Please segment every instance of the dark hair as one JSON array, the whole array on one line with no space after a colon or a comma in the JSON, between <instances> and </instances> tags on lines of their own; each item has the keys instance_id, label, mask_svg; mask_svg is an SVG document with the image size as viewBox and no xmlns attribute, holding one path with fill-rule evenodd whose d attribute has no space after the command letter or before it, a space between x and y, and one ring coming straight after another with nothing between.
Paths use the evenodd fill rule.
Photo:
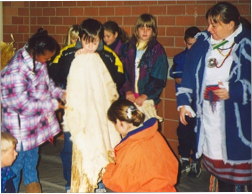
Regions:
<instances>
[{"instance_id":1,"label":"dark hair","mask_svg":"<svg viewBox=\"0 0 252 194\"><path fill-rule=\"evenodd\" d=\"M116 22L112 21L108 21L103 24L103 29L110 32L114 34L117 32L118 33L118 37L121 41L123 44L129 40L128 34L121 28L120 28Z\"/></svg>"},{"instance_id":2,"label":"dark hair","mask_svg":"<svg viewBox=\"0 0 252 194\"><path fill-rule=\"evenodd\" d=\"M103 38L103 29L102 24L98 21L94 19L90 18L83 21L82 22L80 26L79 33L79 37L82 39L84 36L84 40L90 40L92 42L95 37L98 36L100 39L101 41Z\"/></svg>"},{"instance_id":3,"label":"dark hair","mask_svg":"<svg viewBox=\"0 0 252 194\"><path fill-rule=\"evenodd\" d=\"M191 26L193 27L189 27L185 32L184 38L185 42L188 38L194 38L195 35L199 32L200 32L200 29L195 26Z\"/></svg>"},{"instance_id":4,"label":"dark hair","mask_svg":"<svg viewBox=\"0 0 252 194\"><path fill-rule=\"evenodd\" d=\"M242 23L245 28L250 31L251 31L251 24L246 18L242 17L240 17L240 23Z\"/></svg>"},{"instance_id":5,"label":"dark hair","mask_svg":"<svg viewBox=\"0 0 252 194\"><path fill-rule=\"evenodd\" d=\"M229 22L234 21L235 24L235 28L237 28L240 23L240 14L237 8L237 7L232 4L228 2L220 2L209 9L206 14L206 19L210 18L208 17L212 18L212 19L214 23L218 23L220 21L226 24L231 23Z\"/></svg>"},{"instance_id":6,"label":"dark hair","mask_svg":"<svg viewBox=\"0 0 252 194\"><path fill-rule=\"evenodd\" d=\"M39 28L35 34L28 40L27 47L26 49L28 53L31 53L32 51L33 58L33 62L34 66L33 67L33 72L35 68L36 55L44 55L45 53L45 51L56 52L60 48L57 42L53 37L49 36L47 31L42 28Z\"/></svg>"},{"instance_id":7,"label":"dark hair","mask_svg":"<svg viewBox=\"0 0 252 194\"><path fill-rule=\"evenodd\" d=\"M130 101L126 99L119 99L115 101L114 101L108 110L107 115L108 115L108 119L114 123L116 123L116 120L119 119L120 121L124 121L128 123L132 123L133 125L137 127L138 126L144 122L145 115L140 111L138 110L134 104Z\"/></svg>"}]
</instances>

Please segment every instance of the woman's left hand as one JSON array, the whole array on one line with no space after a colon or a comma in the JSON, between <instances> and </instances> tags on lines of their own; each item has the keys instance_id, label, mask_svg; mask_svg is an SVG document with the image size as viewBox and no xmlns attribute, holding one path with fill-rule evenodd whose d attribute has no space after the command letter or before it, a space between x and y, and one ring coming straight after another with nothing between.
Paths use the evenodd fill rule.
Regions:
<instances>
[{"instance_id":1,"label":"woman's left hand","mask_svg":"<svg viewBox=\"0 0 252 194\"><path fill-rule=\"evenodd\" d=\"M226 88L223 87L223 88L218 89L213 91L213 93L219 97L219 99L224 100L230 99L229 98L229 93ZM221 82L219 82L219 85L223 86L223 83Z\"/></svg>"}]
</instances>

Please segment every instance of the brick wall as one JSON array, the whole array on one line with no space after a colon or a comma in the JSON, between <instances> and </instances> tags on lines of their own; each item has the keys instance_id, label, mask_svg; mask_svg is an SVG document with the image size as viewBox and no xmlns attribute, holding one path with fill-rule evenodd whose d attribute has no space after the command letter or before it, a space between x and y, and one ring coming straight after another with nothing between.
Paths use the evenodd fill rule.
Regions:
<instances>
[{"instance_id":1,"label":"brick wall","mask_svg":"<svg viewBox=\"0 0 252 194\"><path fill-rule=\"evenodd\" d=\"M82 20L91 17L98 20L103 23L108 20L114 20L131 36L133 32L137 17L143 13L151 13L156 17L158 26L158 41L165 47L170 66L172 65L172 59L174 55L180 52L184 49L183 37L185 29L193 25L198 26L201 30L206 29L207 23L205 19L205 13L211 6L219 1L215 0L209 1L198 1L193 1L20 1L12 2L3 1L3 40L7 42L11 41L10 34L11 32L17 42L13 45L18 49L24 45L30 36L36 32L39 27L46 29L58 42L62 47L68 28L73 24L80 24ZM175 153L177 153L177 146L178 144L176 132L176 128L178 124L178 113L176 110L176 98L175 93L174 80L168 78L167 85L162 94L162 100L158 107L158 113L165 118L164 122L161 124L162 128L162 132L169 142ZM236 5L242 16L251 21L251 0L230 0L228 1Z\"/></svg>"}]
</instances>

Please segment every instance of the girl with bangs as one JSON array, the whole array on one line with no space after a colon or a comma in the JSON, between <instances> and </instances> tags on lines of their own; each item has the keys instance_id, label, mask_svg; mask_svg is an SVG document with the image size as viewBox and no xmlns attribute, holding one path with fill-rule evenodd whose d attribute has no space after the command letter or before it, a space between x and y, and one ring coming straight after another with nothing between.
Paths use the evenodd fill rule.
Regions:
<instances>
[{"instance_id":1,"label":"girl with bangs","mask_svg":"<svg viewBox=\"0 0 252 194\"><path fill-rule=\"evenodd\" d=\"M138 19L135 26L134 34L131 39L127 43L122 46L120 51L119 56L124 66L125 71L126 81L120 91L120 94L132 102L136 104L141 107L146 100L153 100L155 107L160 101L160 95L162 91L166 84L168 68L168 63L166 54L165 50L161 44L157 40L157 28L156 21L153 15L149 14L141 14Z\"/></svg>"}]
</instances>

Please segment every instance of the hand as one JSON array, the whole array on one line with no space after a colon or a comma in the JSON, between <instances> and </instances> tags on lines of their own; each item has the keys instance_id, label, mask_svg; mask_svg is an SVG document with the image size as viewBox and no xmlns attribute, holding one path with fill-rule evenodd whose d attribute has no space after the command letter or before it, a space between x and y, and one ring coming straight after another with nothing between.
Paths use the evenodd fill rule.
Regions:
<instances>
[{"instance_id":1,"label":"hand","mask_svg":"<svg viewBox=\"0 0 252 194\"><path fill-rule=\"evenodd\" d=\"M128 91L127 93L126 91L126 99L134 103L136 99L135 100L135 96L133 92L132 91Z\"/></svg>"},{"instance_id":2,"label":"hand","mask_svg":"<svg viewBox=\"0 0 252 194\"><path fill-rule=\"evenodd\" d=\"M87 51L83 48L78 50L75 52L75 57L82 54L87 54Z\"/></svg>"},{"instance_id":3,"label":"hand","mask_svg":"<svg viewBox=\"0 0 252 194\"><path fill-rule=\"evenodd\" d=\"M66 105L65 107L61 102L58 102L58 106L59 104L58 109L66 109Z\"/></svg>"},{"instance_id":4,"label":"hand","mask_svg":"<svg viewBox=\"0 0 252 194\"><path fill-rule=\"evenodd\" d=\"M135 102L138 106L142 106L144 102L148 97L147 95L143 94L139 96L135 101Z\"/></svg>"},{"instance_id":5,"label":"hand","mask_svg":"<svg viewBox=\"0 0 252 194\"><path fill-rule=\"evenodd\" d=\"M191 118L192 117L191 112L186 109L186 106L182 106L179 111L180 111L180 120L182 124L187 125L188 124L186 120L185 115L187 115Z\"/></svg>"},{"instance_id":6,"label":"hand","mask_svg":"<svg viewBox=\"0 0 252 194\"><path fill-rule=\"evenodd\" d=\"M63 95L62 99L61 99L64 104L66 103L66 94L67 96L66 90L63 94Z\"/></svg>"},{"instance_id":7,"label":"hand","mask_svg":"<svg viewBox=\"0 0 252 194\"><path fill-rule=\"evenodd\" d=\"M213 91L213 93L219 97L219 99L224 100L230 99L229 98L229 93L226 88L223 87L219 89ZM221 82L219 82L220 87L223 86L223 83Z\"/></svg>"},{"instance_id":8,"label":"hand","mask_svg":"<svg viewBox=\"0 0 252 194\"><path fill-rule=\"evenodd\" d=\"M115 161L115 156L114 151L112 148L110 151L109 149L107 153L108 155L108 159L110 163L114 163Z\"/></svg>"}]
</instances>

